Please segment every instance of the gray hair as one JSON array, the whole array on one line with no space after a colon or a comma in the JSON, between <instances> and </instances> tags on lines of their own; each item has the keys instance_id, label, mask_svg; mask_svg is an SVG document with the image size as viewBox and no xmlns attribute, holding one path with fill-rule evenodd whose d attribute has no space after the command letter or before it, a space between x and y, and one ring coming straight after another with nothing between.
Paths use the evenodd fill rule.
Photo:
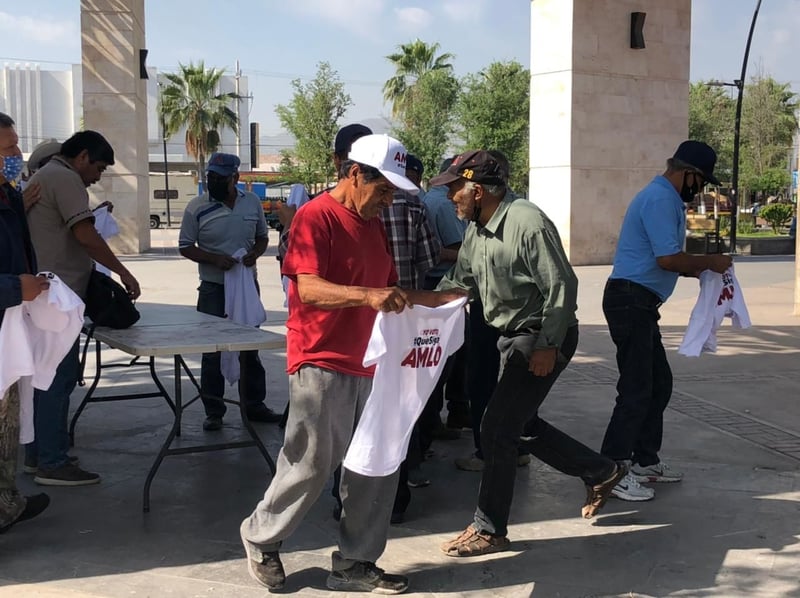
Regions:
<instances>
[{"instance_id":1,"label":"gray hair","mask_svg":"<svg viewBox=\"0 0 800 598\"><path fill-rule=\"evenodd\" d=\"M474 191L476 185L480 185L484 190L488 194L494 197L503 197L506 193L506 185L501 185L487 184L471 181L467 181L464 188Z\"/></svg>"}]
</instances>

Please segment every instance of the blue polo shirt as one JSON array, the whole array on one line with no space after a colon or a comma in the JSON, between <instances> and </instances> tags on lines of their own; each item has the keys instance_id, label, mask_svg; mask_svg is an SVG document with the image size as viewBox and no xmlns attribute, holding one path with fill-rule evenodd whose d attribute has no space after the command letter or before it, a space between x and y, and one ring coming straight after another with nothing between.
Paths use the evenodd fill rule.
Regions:
<instances>
[{"instance_id":1,"label":"blue polo shirt","mask_svg":"<svg viewBox=\"0 0 800 598\"><path fill-rule=\"evenodd\" d=\"M656 258L676 254L683 251L685 238L685 206L678 193L670 182L663 176L657 176L643 189L637 194L629 206L625 215L618 242L611 279L624 279L640 284L655 293L662 301L666 301L674 290L679 274L659 268Z\"/></svg>"},{"instance_id":2,"label":"blue polo shirt","mask_svg":"<svg viewBox=\"0 0 800 598\"><path fill-rule=\"evenodd\" d=\"M424 196L423 200L427 212L428 220L443 248L463 241L468 222L460 220L456 214L455 206L447 197L448 190L447 186L433 186ZM453 262L441 262L426 272L426 276L433 278L442 278L453 266Z\"/></svg>"}]
</instances>

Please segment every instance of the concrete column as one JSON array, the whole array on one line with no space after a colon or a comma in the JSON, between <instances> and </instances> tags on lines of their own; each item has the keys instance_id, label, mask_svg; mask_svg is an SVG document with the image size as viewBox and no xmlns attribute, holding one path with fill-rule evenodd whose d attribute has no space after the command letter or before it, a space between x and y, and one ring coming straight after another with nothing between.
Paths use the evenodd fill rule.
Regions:
<instances>
[{"instance_id":1,"label":"concrete column","mask_svg":"<svg viewBox=\"0 0 800 598\"><path fill-rule=\"evenodd\" d=\"M688 112L691 0L531 0L531 85L530 198L544 209L558 227L573 265L609 264L612 260L624 211L636 192L656 174L664 172L666 160L688 133ZM630 49L631 12L646 12L644 31L645 49Z\"/></svg>"},{"instance_id":2,"label":"concrete column","mask_svg":"<svg viewBox=\"0 0 800 598\"><path fill-rule=\"evenodd\" d=\"M140 78L139 50L145 47L144 20L144 0L81 0L82 62L84 128L98 131L106 137L115 150L115 165L107 170L100 182L90 187L90 193L97 202L108 200L114 203L114 214L120 225L121 234L110 241L114 251L121 253L138 253L149 249L149 200L146 81Z\"/></svg>"}]
</instances>

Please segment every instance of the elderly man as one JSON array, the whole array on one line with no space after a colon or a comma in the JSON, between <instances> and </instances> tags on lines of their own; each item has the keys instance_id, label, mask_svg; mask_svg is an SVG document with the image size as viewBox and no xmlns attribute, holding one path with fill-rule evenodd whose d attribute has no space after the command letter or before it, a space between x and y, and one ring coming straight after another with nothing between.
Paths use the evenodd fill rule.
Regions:
<instances>
[{"instance_id":1,"label":"elderly man","mask_svg":"<svg viewBox=\"0 0 800 598\"><path fill-rule=\"evenodd\" d=\"M240 159L233 154L214 153L209 159L206 171L207 192L191 200L185 209L179 237L179 252L185 257L198 264L200 283L198 290L197 311L225 318L225 273L239 261L232 256L241 248L248 252L240 259L243 266L254 267L257 259L266 251L268 241L266 221L259 198L254 193L238 190L237 185ZM282 417L263 404L266 397L266 374L257 350L240 352L241 376L238 382L239 399L244 402L247 415L251 421L273 423L279 422ZM201 395L206 414L203 430L216 431L221 429L226 406L222 399L225 391L225 379L221 370L221 353L203 353L201 364Z\"/></svg>"},{"instance_id":2,"label":"elderly man","mask_svg":"<svg viewBox=\"0 0 800 598\"><path fill-rule=\"evenodd\" d=\"M679 275L698 276L704 269L723 273L731 266L732 257L720 254L694 256L683 252L685 233L685 203L690 203L707 182L719 184L713 172L717 157L712 148L701 142L688 140L680 144L663 174L654 178L632 201L624 217L614 261L614 266L603 295L603 309L614 344L619 372L616 405L606 431L601 452L611 458L630 463L630 473L612 490L615 497L631 501L645 501L655 497L652 488L640 486L639 482L678 482L683 476L661 461L659 455L663 432L663 412L670 400L672 389L672 374L661 339L658 308L672 294Z\"/></svg>"},{"instance_id":3,"label":"elderly man","mask_svg":"<svg viewBox=\"0 0 800 598\"><path fill-rule=\"evenodd\" d=\"M138 281L118 259L94 227L94 215L89 206L88 187L99 181L104 171L114 163L114 151L108 141L98 132L88 130L76 133L62 144L58 153L36 172L30 180L29 186L41 185L41 199L28 210L28 219L33 243L41 270L53 272L79 296L84 298L95 261L118 275L132 299L141 295ZM37 468L33 481L42 485L77 486L99 483L100 475L79 468L76 458L68 456L68 415L70 395L77 383L80 368L78 337L73 347L58 367L53 383L47 391L36 390L34 394L36 441L26 447L26 467Z\"/></svg>"},{"instance_id":4,"label":"elderly man","mask_svg":"<svg viewBox=\"0 0 800 598\"><path fill-rule=\"evenodd\" d=\"M489 152L477 149L458 156L447 171L430 180L432 185L446 185L459 217L470 222L454 269L438 284L439 289L462 288L480 296L486 321L500 332L498 347L504 359L501 376L483 417L480 435L484 462L475 520L456 538L441 547L448 556L475 556L509 549L507 526L512 498L520 443L539 459L563 473L581 478L587 486L587 498L581 514L588 519L604 504L612 488L625 473L624 467L598 454L542 420L536 413L549 391L574 354L579 339L576 313L577 279L567 259L555 226L536 205L524 199L517 199L507 192L505 171Z\"/></svg>"},{"instance_id":5,"label":"elderly man","mask_svg":"<svg viewBox=\"0 0 800 598\"><path fill-rule=\"evenodd\" d=\"M22 172L23 162L13 118L0 112L0 325L6 309L19 305L24 301L32 301L49 286L45 278L36 276L37 266L24 211L22 194L16 189L15 184ZM49 504L49 496L43 493L31 496L21 496L16 484L17 458L20 436L20 405L18 387L16 382L0 394L0 533L4 533L17 523L38 516ZM0 354L0 359L7 357Z\"/></svg>"},{"instance_id":6,"label":"elderly man","mask_svg":"<svg viewBox=\"0 0 800 598\"><path fill-rule=\"evenodd\" d=\"M331 473L342 461L371 388L373 368L365 368L362 362L377 311L400 311L416 302L433 306L454 299L461 294L406 291L396 286L397 276L388 247L384 225L379 216L391 203L396 187L413 193L417 187L405 177L406 150L400 142L385 135L366 135L355 142L341 167L339 184L299 209L292 224L290 244L282 272L290 277L287 331L287 368L290 378L290 409L283 446L278 457L276 475L253 513L240 526L252 578L273 591L284 586L286 576L278 553L281 543L293 532L316 501ZM340 487L343 509L339 529L339 549L332 554L332 571L327 580L328 589L393 594L403 592L409 583L404 576L387 574L374 564L384 550L399 472L383 477L365 477L344 469Z\"/></svg>"}]
</instances>

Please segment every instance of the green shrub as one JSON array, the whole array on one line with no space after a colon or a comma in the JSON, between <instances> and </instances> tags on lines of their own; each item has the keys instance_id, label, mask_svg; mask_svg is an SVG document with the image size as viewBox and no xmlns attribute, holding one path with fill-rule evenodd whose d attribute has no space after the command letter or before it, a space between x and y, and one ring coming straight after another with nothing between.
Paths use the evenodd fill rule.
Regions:
<instances>
[{"instance_id":1,"label":"green shrub","mask_svg":"<svg viewBox=\"0 0 800 598\"><path fill-rule=\"evenodd\" d=\"M795 207L791 204L785 203L773 203L761 208L758 213L758 216L764 219L772 228L776 235L779 233L779 229L787 224L791 219L794 214Z\"/></svg>"},{"instance_id":2,"label":"green shrub","mask_svg":"<svg viewBox=\"0 0 800 598\"><path fill-rule=\"evenodd\" d=\"M750 214L741 214L737 223L737 233L743 235L753 234L756 230L756 228L753 216Z\"/></svg>"}]
</instances>

